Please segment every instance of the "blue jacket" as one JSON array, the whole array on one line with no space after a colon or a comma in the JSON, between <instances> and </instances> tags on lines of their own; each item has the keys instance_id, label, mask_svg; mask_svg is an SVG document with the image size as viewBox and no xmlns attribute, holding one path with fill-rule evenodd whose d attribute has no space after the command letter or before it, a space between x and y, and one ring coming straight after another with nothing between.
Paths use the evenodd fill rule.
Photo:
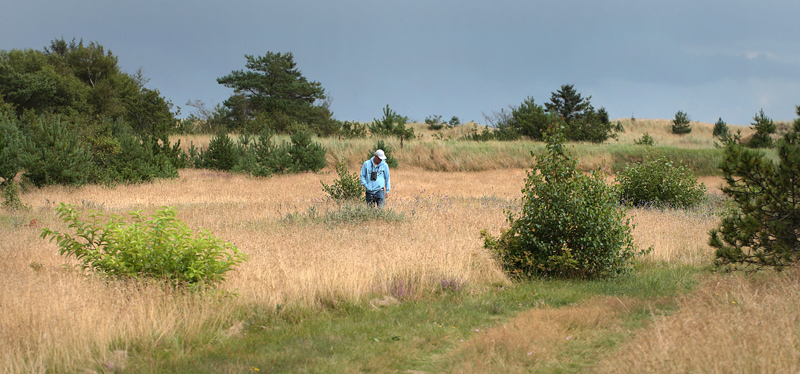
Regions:
<instances>
[{"instance_id":1,"label":"blue jacket","mask_svg":"<svg viewBox=\"0 0 800 374\"><path fill-rule=\"evenodd\" d=\"M370 159L364 162L361 169L360 177L360 181L367 191L371 193L377 192L385 187L386 192L389 192L391 188L390 179L389 168L385 160L382 160L380 164L374 165L372 157ZM377 171L377 177L375 181L371 180L370 175L372 171Z\"/></svg>"}]
</instances>

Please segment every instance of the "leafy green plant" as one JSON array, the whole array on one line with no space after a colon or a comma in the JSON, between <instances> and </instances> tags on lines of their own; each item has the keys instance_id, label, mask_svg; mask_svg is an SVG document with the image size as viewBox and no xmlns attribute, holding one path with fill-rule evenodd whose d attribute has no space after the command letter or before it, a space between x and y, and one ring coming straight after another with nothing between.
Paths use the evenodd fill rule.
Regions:
<instances>
[{"instance_id":1,"label":"leafy green plant","mask_svg":"<svg viewBox=\"0 0 800 374\"><path fill-rule=\"evenodd\" d=\"M636 139L634 140L634 144L639 145L646 145L651 146L655 144L653 137L648 134L650 133L644 133L640 139Z\"/></svg>"},{"instance_id":2,"label":"leafy green plant","mask_svg":"<svg viewBox=\"0 0 800 374\"><path fill-rule=\"evenodd\" d=\"M655 159L628 166L616 176L620 189L620 198L622 202L630 203L636 206L654 205L661 207L687 208L699 204L705 196L706 188L704 184L699 184L690 169L681 164L676 165L671 161L663 156Z\"/></svg>"},{"instance_id":3,"label":"leafy green plant","mask_svg":"<svg viewBox=\"0 0 800 374\"><path fill-rule=\"evenodd\" d=\"M340 162L335 168L339 178L330 185L326 185L324 182L320 181L324 192L328 194L330 198L338 202L358 200L364 196L364 188L361 184L359 175L354 173L353 174L349 173L345 164Z\"/></svg>"},{"instance_id":4,"label":"leafy green plant","mask_svg":"<svg viewBox=\"0 0 800 374\"><path fill-rule=\"evenodd\" d=\"M618 196L615 188L606 184L602 175L594 173L587 176L577 169L577 162L564 147L565 138L560 129L550 129L546 135L547 153L535 156L535 164L529 172L523 192L521 210L507 212L510 228L496 239L483 230L484 246L495 253L503 267L511 274L518 277L551 276L589 278L612 276L628 272L631 267L631 262L636 253L631 232L632 228L623 208L617 204Z\"/></svg>"},{"instance_id":5,"label":"leafy green plant","mask_svg":"<svg viewBox=\"0 0 800 374\"><path fill-rule=\"evenodd\" d=\"M726 185L722 191L736 203L737 208L724 217L720 226L710 232L710 245L716 249L717 264L721 266L740 265L757 268L768 267L783 268L797 263L800 259L800 205L797 198L800 194L800 179L797 172L800 168L800 118L794 122L794 129L778 142L778 163L771 161L761 152L734 145L726 147L724 160L721 166ZM800 106L796 112L800 117Z\"/></svg>"},{"instance_id":6,"label":"leafy green plant","mask_svg":"<svg viewBox=\"0 0 800 374\"><path fill-rule=\"evenodd\" d=\"M84 221L74 205L61 203L55 210L58 216L75 234L63 233L46 228L42 230L41 238L57 242L61 256L76 257L82 269L114 278L151 278L165 281L173 286L212 287L225 280L226 273L248 259L235 245L219 240L205 230L195 233L184 223L177 219L175 208L162 207L149 220L139 212L130 212L129 222L123 218L113 215L107 218L103 214L91 211L88 215L88 221Z\"/></svg>"}]
</instances>

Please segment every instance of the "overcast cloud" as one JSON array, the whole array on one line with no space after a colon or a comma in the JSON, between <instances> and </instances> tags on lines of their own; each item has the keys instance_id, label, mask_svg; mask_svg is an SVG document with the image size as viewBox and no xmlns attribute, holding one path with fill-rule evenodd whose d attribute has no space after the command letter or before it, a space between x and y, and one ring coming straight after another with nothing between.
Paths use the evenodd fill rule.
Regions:
<instances>
[{"instance_id":1,"label":"overcast cloud","mask_svg":"<svg viewBox=\"0 0 800 374\"><path fill-rule=\"evenodd\" d=\"M268 51L293 53L299 68L308 79L320 82L332 100L332 109L337 119L367 121L379 116L387 103L398 113L420 121L433 114L483 122L483 114L521 103L529 95L542 105L563 84L572 84L585 96L591 95L594 107L605 106L611 117L670 118L680 109L694 120L713 123L721 116L727 123L747 125L761 108L774 120L792 120L800 100L800 1L685 0L595 0L557 1L397 0L191 1L162 1L28 0L6 2L0 15L0 49L41 49L57 38L95 40L118 56L124 71L143 70L151 88L157 88L186 114L193 112L183 104L199 98L211 108L228 97L232 91L216 83L216 78L244 68L244 54L263 55Z\"/></svg>"}]
</instances>

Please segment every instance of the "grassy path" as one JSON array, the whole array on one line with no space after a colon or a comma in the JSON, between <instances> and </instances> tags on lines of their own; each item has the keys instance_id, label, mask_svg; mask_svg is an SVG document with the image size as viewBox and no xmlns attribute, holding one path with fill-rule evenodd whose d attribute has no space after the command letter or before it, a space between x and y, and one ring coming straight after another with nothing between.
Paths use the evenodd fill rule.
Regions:
<instances>
[{"instance_id":1,"label":"grassy path","mask_svg":"<svg viewBox=\"0 0 800 374\"><path fill-rule=\"evenodd\" d=\"M634 330L646 324L654 314L670 313L675 307L677 296L692 288L703 273L699 268L648 266L630 276L612 280L583 281L543 280L504 286L489 286L483 290L451 290L419 300L409 300L398 303L364 302L356 304L331 300L324 309L282 308L278 311L261 311L256 307L241 311L240 322L231 326L228 336L209 336L206 341L174 343L180 347L153 351L146 357L133 354L125 372L203 373L279 372L345 373L352 372L538 372L581 372L628 338Z\"/></svg>"}]
</instances>

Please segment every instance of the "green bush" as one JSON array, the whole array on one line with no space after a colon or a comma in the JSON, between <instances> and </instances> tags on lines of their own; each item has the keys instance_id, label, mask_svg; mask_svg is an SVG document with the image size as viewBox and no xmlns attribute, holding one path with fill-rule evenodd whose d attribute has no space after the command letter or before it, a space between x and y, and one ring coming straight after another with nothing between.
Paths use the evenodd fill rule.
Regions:
<instances>
[{"instance_id":1,"label":"green bush","mask_svg":"<svg viewBox=\"0 0 800 374\"><path fill-rule=\"evenodd\" d=\"M392 152L393 152L393 148L382 140L378 140L377 142L370 152L365 160L373 158L376 151L379 149L383 150L386 157L386 163L390 168L394 168L398 167L399 163L397 159L393 157Z\"/></svg>"},{"instance_id":2,"label":"green bush","mask_svg":"<svg viewBox=\"0 0 800 374\"><path fill-rule=\"evenodd\" d=\"M88 182L88 179L94 168L92 155L82 141L78 133L72 129L68 123L64 122L57 116L38 116L34 121L22 142L23 146L20 156L20 165L24 172L23 177L38 187L55 184L64 185L82 185Z\"/></svg>"},{"instance_id":3,"label":"green bush","mask_svg":"<svg viewBox=\"0 0 800 374\"><path fill-rule=\"evenodd\" d=\"M633 258L636 254L629 220L623 207L619 207L616 189L606 184L602 175L593 173L588 177L577 169L577 162L564 147L565 138L560 129L546 133L547 154L535 156L534 168L529 171L522 198L520 213L508 212L509 229L496 238L483 231L484 246L495 252L502 266L512 275L518 277L551 276L582 278L592 278L612 276L628 272Z\"/></svg>"},{"instance_id":4,"label":"green bush","mask_svg":"<svg viewBox=\"0 0 800 374\"><path fill-rule=\"evenodd\" d=\"M651 146L655 144L654 139L648 134L650 133L644 133L640 139L636 139L634 140L634 144L639 145L646 145Z\"/></svg>"},{"instance_id":5,"label":"green bush","mask_svg":"<svg viewBox=\"0 0 800 374\"><path fill-rule=\"evenodd\" d=\"M16 175L20 169L19 155L21 146L21 135L18 128L16 116L10 108L0 107L0 178L3 178L0 182L0 187L7 185ZM0 101L1 106L3 101Z\"/></svg>"},{"instance_id":6,"label":"green bush","mask_svg":"<svg viewBox=\"0 0 800 374\"><path fill-rule=\"evenodd\" d=\"M636 206L652 205L662 207L686 208L694 206L701 202L705 196L706 188L703 184L699 184L690 170L682 164L674 165L668 158L661 157L626 167L617 176L620 188L620 198L622 202L630 203Z\"/></svg>"},{"instance_id":7,"label":"green bush","mask_svg":"<svg viewBox=\"0 0 800 374\"><path fill-rule=\"evenodd\" d=\"M239 152L238 148L232 139L228 136L227 131L222 130L215 135L211 140L207 149L203 152L202 161L202 167L221 170L232 170L237 164L239 160Z\"/></svg>"},{"instance_id":8,"label":"green bush","mask_svg":"<svg viewBox=\"0 0 800 374\"><path fill-rule=\"evenodd\" d=\"M320 181L324 192L328 194L330 198L338 202L357 200L363 197L365 192L364 188L361 184L359 175L349 173L345 164L341 163L336 166L336 171L340 179L335 180L330 186Z\"/></svg>"},{"instance_id":9,"label":"green bush","mask_svg":"<svg viewBox=\"0 0 800 374\"><path fill-rule=\"evenodd\" d=\"M291 172L300 172L309 171L316 172L324 168L327 164L326 156L327 150L318 143L312 142L310 134L304 131L298 131L290 136L291 144L288 149L288 153L292 160Z\"/></svg>"},{"instance_id":10,"label":"green bush","mask_svg":"<svg viewBox=\"0 0 800 374\"><path fill-rule=\"evenodd\" d=\"M156 178L174 178L178 176L178 171L169 161L164 153L153 155L154 147L151 140L142 140L138 137L130 133L123 133L118 137L119 145L119 150L112 155L108 166L106 172L110 180L129 183L148 182Z\"/></svg>"},{"instance_id":11,"label":"green bush","mask_svg":"<svg viewBox=\"0 0 800 374\"><path fill-rule=\"evenodd\" d=\"M212 287L224 281L227 273L247 259L233 244L221 241L206 231L195 233L184 223L176 218L175 208L163 207L148 220L138 212L130 212L130 222L113 215L107 218L100 213L90 212L88 221L84 221L75 206L61 203L56 209L57 216L74 230L74 234L62 233L46 228L42 230L41 238L57 242L62 256L75 257L83 270L87 270L114 278L151 278L165 281L173 286Z\"/></svg>"}]
</instances>

